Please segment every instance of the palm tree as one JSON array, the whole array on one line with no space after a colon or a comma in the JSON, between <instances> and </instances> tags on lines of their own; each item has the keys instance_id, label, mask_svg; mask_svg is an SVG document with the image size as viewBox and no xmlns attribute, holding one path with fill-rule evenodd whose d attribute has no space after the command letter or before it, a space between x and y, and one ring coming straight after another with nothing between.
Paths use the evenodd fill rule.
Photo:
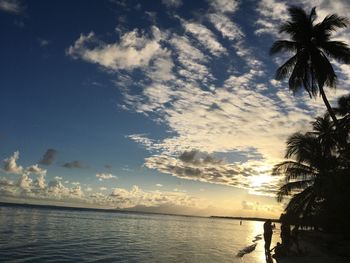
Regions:
<instances>
[{"instance_id":1,"label":"palm tree","mask_svg":"<svg viewBox=\"0 0 350 263\"><path fill-rule=\"evenodd\" d=\"M348 96L343 96L338 99L338 107L334 108L336 115L340 117L339 121L339 125L340 129L339 138L341 143L342 149L341 148L342 153L341 157L343 158L343 163L347 163L347 166L350 167L350 113L350 95L346 95Z\"/></svg>"},{"instance_id":2,"label":"palm tree","mask_svg":"<svg viewBox=\"0 0 350 263\"><path fill-rule=\"evenodd\" d=\"M343 128L343 129L348 130L350 129L350 95L346 95L348 96L343 96L338 99L338 107L334 108L335 113L339 116L341 117L340 123Z\"/></svg>"},{"instance_id":3,"label":"palm tree","mask_svg":"<svg viewBox=\"0 0 350 263\"><path fill-rule=\"evenodd\" d=\"M336 75L328 57L344 63L350 63L350 48L344 42L331 40L332 32L340 28L345 28L349 23L348 19L334 14L326 16L322 22L315 24L316 12L315 6L308 15L301 7L292 6L288 9L291 19L280 26L279 33L286 33L290 36L290 40L279 40L274 43L269 51L271 55L284 51L294 52L293 56L277 69L275 78L278 80L286 79L289 75L289 89L295 93L297 91L303 88L307 91L310 97L314 97L318 94L320 94L335 125L338 127L338 122L335 114L325 94L324 87L328 86L335 89L336 79Z\"/></svg>"},{"instance_id":4,"label":"palm tree","mask_svg":"<svg viewBox=\"0 0 350 263\"><path fill-rule=\"evenodd\" d=\"M285 183L280 188L277 194L277 199L280 203L286 195L293 195L286 208L286 213L301 218L305 218L320 210L328 199L334 189L332 187L334 183L331 174L338 168L338 161L336 153L336 141L331 138L334 132L334 128L327 114L322 118L317 118L313 124L313 131L304 134L300 133L296 133L289 137L287 141L287 147L285 157L288 160L275 165L272 174L285 176Z\"/></svg>"}]
</instances>

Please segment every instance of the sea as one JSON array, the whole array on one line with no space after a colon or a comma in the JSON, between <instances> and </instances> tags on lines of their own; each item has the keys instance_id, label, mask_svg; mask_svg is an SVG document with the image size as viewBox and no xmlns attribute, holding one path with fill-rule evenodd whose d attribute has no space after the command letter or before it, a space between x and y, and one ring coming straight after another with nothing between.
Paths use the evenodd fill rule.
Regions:
<instances>
[{"instance_id":1,"label":"sea","mask_svg":"<svg viewBox=\"0 0 350 263\"><path fill-rule=\"evenodd\" d=\"M118 213L57 209L11 206L0 206L0 262L7 262L132 262L189 262L194 263L237 262L261 263L266 262L264 251L264 242L262 238L263 228L263 222L253 221L243 221L228 219L152 214L126 212ZM279 233L275 232L272 244L276 243Z\"/></svg>"}]
</instances>

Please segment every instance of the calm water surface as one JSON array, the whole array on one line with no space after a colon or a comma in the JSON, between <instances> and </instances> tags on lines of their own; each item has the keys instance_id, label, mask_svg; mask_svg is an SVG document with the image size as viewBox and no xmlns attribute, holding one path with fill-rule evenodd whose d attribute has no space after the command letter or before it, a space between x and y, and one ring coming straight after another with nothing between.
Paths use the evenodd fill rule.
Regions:
<instances>
[{"instance_id":1,"label":"calm water surface","mask_svg":"<svg viewBox=\"0 0 350 263\"><path fill-rule=\"evenodd\" d=\"M254 238L263 232L262 222L244 221L243 225L239 225L239 221L233 220L161 215L122 213L112 213L81 211L38 209L34 208L0 207L0 261L5 262L150 262L236 262L265 263L263 240L258 240L256 249L242 258L236 258L237 252L247 246L251 245Z\"/></svg>"}]
</instances>

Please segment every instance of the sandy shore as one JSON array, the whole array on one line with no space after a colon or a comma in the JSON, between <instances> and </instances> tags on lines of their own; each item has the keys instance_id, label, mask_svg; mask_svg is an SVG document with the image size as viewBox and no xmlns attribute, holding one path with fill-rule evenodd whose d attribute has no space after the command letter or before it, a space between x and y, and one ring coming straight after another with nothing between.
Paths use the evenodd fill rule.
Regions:
<instances>
[{"instance_id":1,"label":"sandy shore","mask_svg":"<svg viewBox=\"0 0 350 263\"><path fill-rule=\"evenodd\" d=\"M273 261L266 260L270 263L274 262L279 263L350 263L350 243L338 243L334 242L330 243L324 235L320 233L315 233L306 231L306 232L300 234L299 242L300 248L303 252L301 255L292 255L287 257L283 257L276 259L272 257Z\"/></svg>"}]
</instances>

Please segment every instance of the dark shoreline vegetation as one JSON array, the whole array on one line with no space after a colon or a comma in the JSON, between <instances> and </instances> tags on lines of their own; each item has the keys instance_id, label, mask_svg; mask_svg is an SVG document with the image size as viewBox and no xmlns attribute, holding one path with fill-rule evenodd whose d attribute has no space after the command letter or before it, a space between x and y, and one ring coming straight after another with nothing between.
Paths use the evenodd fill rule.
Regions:
<instances>
[{"instance_id":1,"label":"dark shoreline vegetation","mask_svg":"<svg viewBox=\"0 0 350 263\"><path fill-rule=\"evenodd\" d=\"M350 200L348 191L350 184L350 95L339 98L337 107L332 107L327 98L324 88L336 88L337 76L329 59L333 59L341 63L350 64L350 48L345 42L331 40L332 34L338 29L347 27L350 23L349 19L335 14L327 15L320 23L315 23L317 15L315 6L308 14L301 7L291 6L288 10L291 19L281 25L279 32L289 36L289 40L278 40L272 46L270 51L271 55L281 52L288 52L293 55L282 65L277 69L275 78L279 80L288 79L289 89L294 93L304 89L311 98L321 96L327 111L323 116L315 118L308 132L298 132L293 134L288 138L285 156L286 160L274 166L272 175L279 176L283 175L285 179L277 194L277 199L280 203L287 195L291 197L280 219L283 224L300 227L307 226L331 235L328 241L334 241L342 239L350 240Z\"/></svg>"}]
</instances>

